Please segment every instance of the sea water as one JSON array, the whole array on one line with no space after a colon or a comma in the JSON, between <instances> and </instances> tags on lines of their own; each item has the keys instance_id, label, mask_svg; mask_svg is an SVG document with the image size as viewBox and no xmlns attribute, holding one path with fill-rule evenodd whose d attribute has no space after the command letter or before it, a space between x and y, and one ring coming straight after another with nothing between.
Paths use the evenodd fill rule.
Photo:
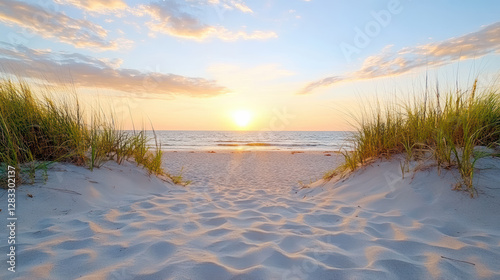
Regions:
<instances>
[{"instance_id":1,"label":"sea water","mask_svg":"<svg viewBox=\"0 0 500 280\"><path fill-rule=\"evenodd\" d=\"M269 150L302 151L330 151L351 150L351 145L349 141L354 132L340 131L155 131L155 133L148 131L147 134L151 139L156 133L156 140L163 150L224 150ZM149 144L154 145L155 141L152 139Z\"/></svg>"}]
</instances>

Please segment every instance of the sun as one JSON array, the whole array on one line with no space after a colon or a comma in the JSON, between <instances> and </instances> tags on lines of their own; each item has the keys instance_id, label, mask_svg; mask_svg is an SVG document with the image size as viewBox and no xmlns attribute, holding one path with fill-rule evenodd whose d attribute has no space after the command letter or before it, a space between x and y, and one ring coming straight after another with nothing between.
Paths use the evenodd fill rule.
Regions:
<instances>
[{"instance_id":1,"label":"sun","mask_svg":"<svg viewBox=\"0 0 500 280\"><path fill-rule=\"evenodd\" d=\"M252 118L252 114L249 111L245 110L237 110L239 111L235 111L232 116L235 123L239 128L244 128L248 126Z\"/></svg>"}]
</instances>

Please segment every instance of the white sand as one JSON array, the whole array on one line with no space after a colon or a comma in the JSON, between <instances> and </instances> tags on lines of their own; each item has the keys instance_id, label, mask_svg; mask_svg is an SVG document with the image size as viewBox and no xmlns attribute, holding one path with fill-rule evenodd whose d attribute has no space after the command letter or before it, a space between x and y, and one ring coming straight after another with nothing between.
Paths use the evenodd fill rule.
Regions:
<instances>
[{"instance_id":1,"label":"white sand","mask_svg":"<svg viewBox=\"0 0 500 280\"><path fill-rule=\"evenodd\" d=\"M167 167L176 172L184 165L185 177L195 182L187 187L174 186L154 177L148 177L143 170L130 163L120 166L110 163L94 172L70 165L56 165L49 173L48 182L18 188L17 273L10 273L2 260L0 279L315 279L500 279L500 159L484 159L479 164L480 170L477 174L479 197L471 200L466 193L452 191L450 186L456 182L457 173L445 171L439 177L434 167L401 177L399 161L380 162L361 170L346 180L324 184L317 182L314 188L299 189L298 180L312 181L340 160L339 155L325 156L321 153L292 154L283 152L235 153L178 153L166 154ZM2 225L0 250L5 259L8 251L6 227ZM6 195L2 189L0 220L6 221Z\"/></svg>"}]
</instances>

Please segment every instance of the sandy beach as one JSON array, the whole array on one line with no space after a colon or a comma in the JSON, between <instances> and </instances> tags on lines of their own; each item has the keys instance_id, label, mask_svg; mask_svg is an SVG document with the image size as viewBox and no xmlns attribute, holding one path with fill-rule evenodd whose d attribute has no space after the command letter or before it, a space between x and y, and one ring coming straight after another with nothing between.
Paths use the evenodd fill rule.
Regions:
<instances>
[{"instance_id":1,"label":"sandy beach","mask_svg":"<svg viewBox=\"0 0 500 280\"><path fill-rule=\"evenodd\" d=\"M446 280L500 280L500 34L500 1L368 1L297 0L293 1L201 0L0 0L0 99L0 221L0 280Z\"/></svg>"},{"instance_id":2,"label":"sandy beach","mask_svg":"<svg viewBox=\"0 0 500 280\"><path fill-rule=\"evenodd\" d=\"M408 173L402 178L398 159L374 163L361 169L347 179L324 182L319 180L325 171L340 163L343 157L332 152L330 157L321 152L296 153L284 152L170 152L165 155L165 167L174 173L183 170L183 177L194 182L186 187L174 185L154 176L148 176L146 171L129 162L119 165L113 162L93 171L68 164L55 164L49 171L48 181L18 187L17 267L14 274L2 268L0 275L1 279L498 279L500 275L500 201L499 159L484 158L478 163L477 184L479 197L472 199L464 192L451 191L458 174L444 170L438 175L435 167L419 166L420 171ZM308 188L301 188L299 181L316 182ZM0 219L6 220L8 211L0 211ZM1 236L8 236L7 227L2 227ZM8 251L5 241L0 247L1 252Z\"/></svg>"}]
</instances>

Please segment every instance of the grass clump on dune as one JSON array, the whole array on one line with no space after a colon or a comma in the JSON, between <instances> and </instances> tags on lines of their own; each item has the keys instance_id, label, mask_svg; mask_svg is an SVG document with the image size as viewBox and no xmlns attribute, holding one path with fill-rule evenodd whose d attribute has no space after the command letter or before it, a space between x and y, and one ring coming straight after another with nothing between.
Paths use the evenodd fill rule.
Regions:
<instances>
[{"instance_id":1,"label":"grass clump on dune","mask_svg":"<svg viewBox=\"0 0 500 280\"><path fill-rule=\"evenodd\" d=\"M132 132L117 129L113 117L106 117L102 111L97 111L84 114L76 97L69 101L55 101L47 96L42 98L36 97L28 85L22 82L15 83L4 79L0 84L0 168L3 175L7 165L14 166L21 174L18 179L26 181L25 175L34 176L36 169L46 169L47 165L53 162L68 162L80 165L86 165L91 169L101 166L106 160L113 160L121 164L123 160L131 158L148 170L150 174L167 175L161 166L162 152L158 144L154 150L148 147L148 140L144 131Z\"/></svg>"},{"instance_id":2,"label":"grass clump on dune","mask_svg":"<svg viewBox=\"0 0 500 280\"><path fill-rule=\"evenodd\" d=\"M339 170L352 171L376 158L383 157L388 158L395 154L406 154L406 162L402 164L402 173L409 160L418 159L426 155L432 157L439 168L446 168L457 167L461 177L461 182L457 184L456 189L468 190L473 197L475 190L473 185L474 171L474 166L477 159L491 154L475 150L475 146L486 146L495 149L500 143L500 98L498 88L492 87L482 90L478 90L477 78L472 87L465 91L455 91L441 97L438 88L431 97L426 93L420 98L401 104L386 104L383 110L380 105L356 119L358 130L352 137L353 151L344 152L345 162Z\"/></svg>"}]
</instances>

